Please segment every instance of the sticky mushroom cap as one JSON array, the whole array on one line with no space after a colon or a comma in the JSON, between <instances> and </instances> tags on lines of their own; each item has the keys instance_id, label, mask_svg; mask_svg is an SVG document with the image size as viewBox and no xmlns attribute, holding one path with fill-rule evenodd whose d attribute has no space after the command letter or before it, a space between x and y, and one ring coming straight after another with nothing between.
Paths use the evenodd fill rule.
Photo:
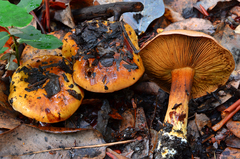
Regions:
<instances>
[{"instance_id":1,"label":"sticky mushroom cap","mask_svg":"<svg viewBox=\"0 0 240 159\"><path fill-rule=\"evenodd\" d=\"M71 71L72 71L67 61L63 58L58 56L53 56L50 55L46 56L42 56L31 59L26 62L16 70L12 77L12 80L10 86L10 93L8 98L9 102L15 110L30 118L32 118L42 122L53 123L63 121L70 117L73 113L77 110L81 103L84 95L82 90L73 82Z\"/></svg>"},{"instance_id":2,"label":"sticky mushroom cap","mask_svg":"<svg viewBox=\"0 0 240 159\"><path fill-rule=\"evenodd\" d=\"M231 73L235 67L235 62L232 55L230 51L229 51L218 43L214 38L204 33L195 31L183 30L175 30L171 31L166 31L161 33L155 37L150 41L146 43L140 52L141 57L142 57L146 72L152 79L155 82L166 92L170 92L171 86L171 74L172 70L179 68L188 67L193 68L195 72L191 94L193 98L197 98L215 90L220 86L226 83Z\"/></svg>"},{"instance_id":3,"label":"sticky mushroom cap","mask_svg":"<svg viewBox=\"0 0 240 159\"><path fill-rule=\"evenodd\" d=\"M87 51L74 63L73 70L74 68L73 77L75 82L80 86L88 91L105 93L112 92L128 87L134 84L142 75L145 69L143 65L142 60L139 54L135 53L126 38L121 29L120 22L96 21L90 21L86 23L93 28L97 29L100 28L103 33L100 37L96 43L102 40L96 47L95 52L90 51L92 50L87 50L82 49L82 52ZM138 40L134 30L128 24L124 24L124 27L129 38L136 49L139 49L138 44ZM89 29L81 34L95 34L95 32ZM94 39L86 38L86 41ZM116 37L115 33L120 35ZM106 40L102 38L108 39ZM112 37L108 38L105 37Z\"/></svg>"}]
</instances>

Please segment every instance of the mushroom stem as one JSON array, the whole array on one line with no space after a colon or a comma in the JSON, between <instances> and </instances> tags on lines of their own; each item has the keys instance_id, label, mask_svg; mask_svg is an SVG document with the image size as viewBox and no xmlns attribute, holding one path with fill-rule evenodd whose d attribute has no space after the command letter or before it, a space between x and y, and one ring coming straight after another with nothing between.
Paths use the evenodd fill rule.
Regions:
<instances>
[{"instance_id":1,"label":"mushroom stem","mask_svg":"<svg viewBox=\"0 0 240 159\"><path fill-rule=\"evenodd\" d=\"M190 95L192 84L194 74L194 70L192 68L188 67L183 67L185 68L175 69L171 72L172 76L172 81L168 107L164 122L168 123L173 125L172 130L170 134L173 135L184 138L186 138L187 131L186 130L187 126L188 110L188 104L190 97Z\"/></svg>"},{"instance_id":2,"label":"mushroom stem","mask_svg":"<svg viewBox=\"0 0 240 159\"><path fill-rule=\"evenodd\" d=\"M187 130L188 108L188 102L189 102L192 85L194 74L195 73L194 69L193 69L189 67L185 67L183 68L175 69L171 72L172 76L172 81L169 99L169 102L167 111L164 122L166 126L166 127L159 132L162 139L159 140L158 150L160 150L162 159L163 158L174 158L174 156L177 152L182 151L178 149L180 148L181 149L186 146L187 140L186 141Z\"/></svg>"}]
</instances>

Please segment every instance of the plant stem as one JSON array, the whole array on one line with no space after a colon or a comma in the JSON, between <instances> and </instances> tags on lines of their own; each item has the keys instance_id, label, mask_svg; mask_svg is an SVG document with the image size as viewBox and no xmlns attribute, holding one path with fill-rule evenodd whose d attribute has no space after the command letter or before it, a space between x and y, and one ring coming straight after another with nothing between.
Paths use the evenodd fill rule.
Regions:
<instances>
[{"instance_id":1,"label":"plant stem","mask_svg":"<svg viewBox=\"0 0 240 159\"><path fill-rule=\"evenodd\" d=\"M20 66L20 60L19 53L17 40L16 40L15 36L11 35L12 39L13 37L14 43L14 44L16 55L18 66Z\"/></svg>"}]
</instances>

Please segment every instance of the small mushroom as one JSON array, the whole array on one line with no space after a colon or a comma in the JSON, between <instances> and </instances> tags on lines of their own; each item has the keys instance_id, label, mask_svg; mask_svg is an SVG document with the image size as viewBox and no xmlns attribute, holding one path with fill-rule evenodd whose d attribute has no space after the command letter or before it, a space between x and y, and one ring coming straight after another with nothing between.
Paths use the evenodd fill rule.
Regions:
<instances>
[{"instance_id":1,"label":"small mushroom","mask_svg":"<svg viewBox=\"0 0 240 159\"><path fill-rule=\"evenodd\" d=\"M188 110L188 103L190 98L197 98L215 90L220 86L225 84L235 67L235 63L232 54L222 46L212 37L200 32L184 30L175 30L173 31L166 31L158 35L143 47L140 52L147 74L166 92L170 92L168 108L164 121L165 127L159 131L159 141L157 151L157 155L161 158L179 158L175 155L181 155L187 144L187 134Z\"/></svg>"},{"instance_id":2,"label":"small mushroom","mask_svg":"<svg viewBox=\"0 0 240 159\"><path fill-rule=\"evenodd\" d=\"M63 121L70 117L73 113L77 110L81 103L84 95L82 90L73 82L72 74L72 70L68 62L63 58L59 56L45 55L47 56L36 57L25 62L24 64L17 68L12 77L12 80L10 84L10 93L8 99L9 102L15 110L30 118L36 119L38 121L49 123L53 123Z\"/></svg>"},{"instance_id":3,"label":"small mushroom","mask_svg":"<svg viewBox=\"0 0 240 159\"><path fill-rule=\"evenodd\" d=\"M75 55L76 60L73 66L73 77L75 82L80 86L88 91L104 93L109 92L113 92L130 86L136 82L142 75L144 71L144 67L140 56L137 51L139 49L138 44L137 36L134 31L129 25L122 22L118 22L102 21L95 20L82 23L82 25L76 28L75 32L70 38L75 40L79 49L76 55L74 50L71 50L73 56Z\"/></svg>"}]
</instances>

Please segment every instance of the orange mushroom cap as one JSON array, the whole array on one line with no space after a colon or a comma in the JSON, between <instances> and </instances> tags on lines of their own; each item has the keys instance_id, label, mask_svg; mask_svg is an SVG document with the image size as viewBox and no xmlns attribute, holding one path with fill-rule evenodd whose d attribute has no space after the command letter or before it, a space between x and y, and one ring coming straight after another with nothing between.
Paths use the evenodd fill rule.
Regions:
<instances>
[{"instance_id":1,"label":"orange mushroom cap","mask_svg":"<svg viewBox=\"0 0 240 159\"><path fill-rule=\"evenodd\" d=\"M96 92L113 92L130 86L136 82L142 75L144 71L144 67L140 55L134 52L134 49L139 49L138 44L137 36L132 28L128 25L120 22L98 21L90 21L83 23L81 27L76 29L76 35L73 34L72 38L78 43L79 51L75 57L78 56L73 66L73 77L75 82L80 86L85 89L89 91ZM123 33L126 31L127 35ZM130 45L133 43L134 47Z\"/></svg>"},{"instance_id":2,"label":"orange mushroom cap","mask_svg":"<svg viewBox=\"0 0 240 159\"><path fill-rule=\"evenodd\" d=\"M192 98L197 98L215 90L220 86L226 83L231 73L235 67L235 62L232 55L230 51L229 51L218 43L214 38L206 34L200 32L187 30L175 30L171 31L166 31L159 34L150 41L141 49L140 54L143 60L144 65L147 73L152 79L156 83L166 92L170 92L172 79L171 74L172 70L185 67L189 67L195 70L191 92Z\"/></svg>"},{"instance_id":3,"label":"orange mushroom cap","mask_svg":"<svg viewBox=\"0 0 240 159\"><path fill-rule=\"evenodd\" d=\"M9 102L15 110L20 112L27 117L35 119L42 122L53 123L63 121L70 117L73 113L77 110L81 103L84 95L82 90L73 82L72 75L72 70L70 67L68 62L63 58L58 56L53 56L50 55L46 56L42 56L31 59L26 62L16 70L12 77L12 80L10 86L10 93L8 98Z\"/></svg>"}]
</instances>

